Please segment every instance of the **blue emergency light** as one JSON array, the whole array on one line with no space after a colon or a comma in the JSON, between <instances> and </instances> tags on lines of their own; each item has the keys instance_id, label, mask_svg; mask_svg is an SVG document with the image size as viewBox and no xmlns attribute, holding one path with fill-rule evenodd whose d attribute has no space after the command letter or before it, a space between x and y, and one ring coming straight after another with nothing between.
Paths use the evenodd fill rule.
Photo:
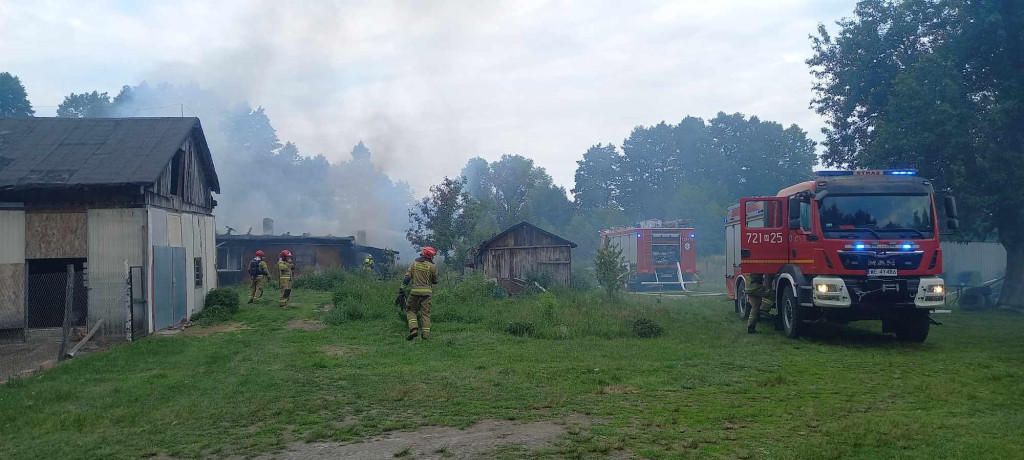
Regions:
<instances>
[{"instance_id":1,"label":"blue emergency light","mask_svg":"<svg viewBox=\"0 0 1024 460\"><path fill-rule=\"evenodd\" d=\"M857 250L862 250L866 248L866 245L862 243L856 243L853 247Z\"/></svg>"},{"instance_id":2,"label":"blue emergency light","mask_svg":"<svg viewBox=\"0 0 1024 460\"><path fill-rule=\"evenodd\" d=\"M890 175L907 176L911 176L916 175L916 171L914 170L892 170L890 171L886 171L885 174Z\"/></svg>"},{"instance_id":3,"label":"blue emergency light","mask_svg":"<svg viewBox=\"0 0 1024 460\"><path fill-rule=\"evenodd\" d=\"M696 238L695 237L695 233L692 233L688 236L692 239Z\"/></svg>"},{"instance_id":4,"label":"blue emergency light","mask_svg":"<svg viewBox=\"0 0 1024 460\"><path fill-rule=\"evenodd\" d=\"M903 250L908 251L912 249L913 247L914 246L910 243L903 243L901 247Z\"/></svg>"},{"instance_id":5,"label":"blue emergency light","mask_svg":"<svg viewBox=\"0 0 1024 460\"><path fill-rule=\"evenodd\" d=\"M817 171L816 174L819 177L833 177L859 175L883 175L906 176L914 176L918 172L915 170L835 170L833 171Z\"/></svg>"}]
</instances>

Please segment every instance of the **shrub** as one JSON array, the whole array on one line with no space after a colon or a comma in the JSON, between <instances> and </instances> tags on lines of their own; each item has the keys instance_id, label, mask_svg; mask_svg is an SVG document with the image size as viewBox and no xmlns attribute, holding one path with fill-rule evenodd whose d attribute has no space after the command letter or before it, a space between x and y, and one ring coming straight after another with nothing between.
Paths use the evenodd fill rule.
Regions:
<instances>
[{"instance_id":1,"label":"shrub","mask_svg":"<svg viewBox=\"0 0 1024 460\"><path fill-rule=\"evenodd\" d=\"M650 319L644 318L638 318L633 323L633 331L638 337L645 338L653 338L661 335L663 331L662 327Z\"/></svg>"},{"instance_id":2,"label":"shrub","mask_svg":"<svg viewBox=\"0 0 1024 460\"><path fill-rule=\"evenodd\" d=\"M293 283L293 288L323 291L330 291L334 289L345 282L346 274L341 268L332 268L309 274L303 274L296 277Z\"/></svg>"},{"instance_id":3,"label":"shrub","mask_svg":"<svg viewBox=\"0 0 1024 460\"><path fill-rule=\"evenodd\" d=\"M520 337L530 337L534 335L535 331L534 325L530 322L520 322L518 321L509 323L504 329L505 332L512 335Z\"/></svg>"},{"instance_id":4,"label":"shrub","mask_svg":"<svg viewBox=\"0 0 1024 460\"><path fill-rule=\"evenodd\" d=\"M204 311L216 306L223 307L230 314L239 311L240 298L235 290L217 288L209 291L206 296L204 303Z\"/></svg>"}]
</instances>

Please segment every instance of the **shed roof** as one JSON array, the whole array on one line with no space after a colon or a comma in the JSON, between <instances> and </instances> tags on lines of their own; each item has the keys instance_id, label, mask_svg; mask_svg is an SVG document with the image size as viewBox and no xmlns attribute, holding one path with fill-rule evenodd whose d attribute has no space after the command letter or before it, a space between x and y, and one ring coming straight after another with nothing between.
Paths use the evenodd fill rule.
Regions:
<instances>
[{"instance_id":1,"label":"shed roof","mask_svg":"<svg viewBox=\"0 0 1024 460\"><path fill-rule=\"evenodd\" d=\"M556 241L569 246L572 248L577 248L576 244L559 236L538 227L525 221L514 225L495 235L481 243L477 247L478 252L482 252L494 242L503 236L524 227L529 227L551 238Z\"/></svg>"},{"instance_id":2,"label":"shed roof","mask_svg":"<svg viewBox=\"0 0 1024 460\"><path fill-rule=\"evenodd\" d=\"M194 117L176 118L0 118L0 189L11 190L106 185L145 185L155 183L168 164L188 137L194 135L211 189L220 194L219 183L208 146L199 119Z\"/></svg>"},{"instance_id":3,"label":"shed roof","mask_svg":"<svg viewBox=\"0 0 1024 460\"><path fill-rule=\"evenodd\" d=\"M351 236L342 237L338 236L285 235L265 235L243 234L217 234L216 238L219 243L224 242L234 242L242 244L247 243L276 244L316 245L331 246L348 246L353 245L355 238Z\"/></svg>"}]
</instances>

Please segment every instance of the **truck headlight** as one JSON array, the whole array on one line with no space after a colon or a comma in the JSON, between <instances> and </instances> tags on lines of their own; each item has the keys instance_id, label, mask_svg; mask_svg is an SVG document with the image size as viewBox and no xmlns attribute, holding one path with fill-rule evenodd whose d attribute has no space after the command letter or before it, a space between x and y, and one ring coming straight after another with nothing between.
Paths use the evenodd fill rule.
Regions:
<instances>
[{"instance_id":1,"label":"truck headlight","mask_svg":"<svg viewBox=\"0 0 1024 460\"><path fill-rule=\"evenodd\" d=\"M839 292L839 286L834 284L820 283L815 285L815 290L819 293Z\"/></svg>"},{"instance_id":2,"label":"truck headlight","mask_svg":"<svg viewBox=\"0 0 1024 460\"><path fill-rule=\"evenodd\" d=\"M945 290L944 285L940 284L937 284L929 286L928 291L928 292L936 294L944 294Z\"/></svg>"}]
</instances>

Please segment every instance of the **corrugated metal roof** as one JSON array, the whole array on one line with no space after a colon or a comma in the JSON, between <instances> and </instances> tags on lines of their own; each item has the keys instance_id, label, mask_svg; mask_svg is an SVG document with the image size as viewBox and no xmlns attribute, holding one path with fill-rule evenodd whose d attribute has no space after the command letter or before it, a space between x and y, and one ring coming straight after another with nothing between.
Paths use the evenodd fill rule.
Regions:
<instances>
[{"instance_id":1,"label":"corrugated metal roof","mask_svg":"<svg viewBox=\"0 0 1024 460\"><path fill-rule=\"evenodd\" d=\"M219 183L199 119L194 117L176 118L0 118L0 189L8 190L97 185L153 184L188 136L195 134L204 161L209 183L213 191L219 193Z\"/></svg>"}]
</instances>

